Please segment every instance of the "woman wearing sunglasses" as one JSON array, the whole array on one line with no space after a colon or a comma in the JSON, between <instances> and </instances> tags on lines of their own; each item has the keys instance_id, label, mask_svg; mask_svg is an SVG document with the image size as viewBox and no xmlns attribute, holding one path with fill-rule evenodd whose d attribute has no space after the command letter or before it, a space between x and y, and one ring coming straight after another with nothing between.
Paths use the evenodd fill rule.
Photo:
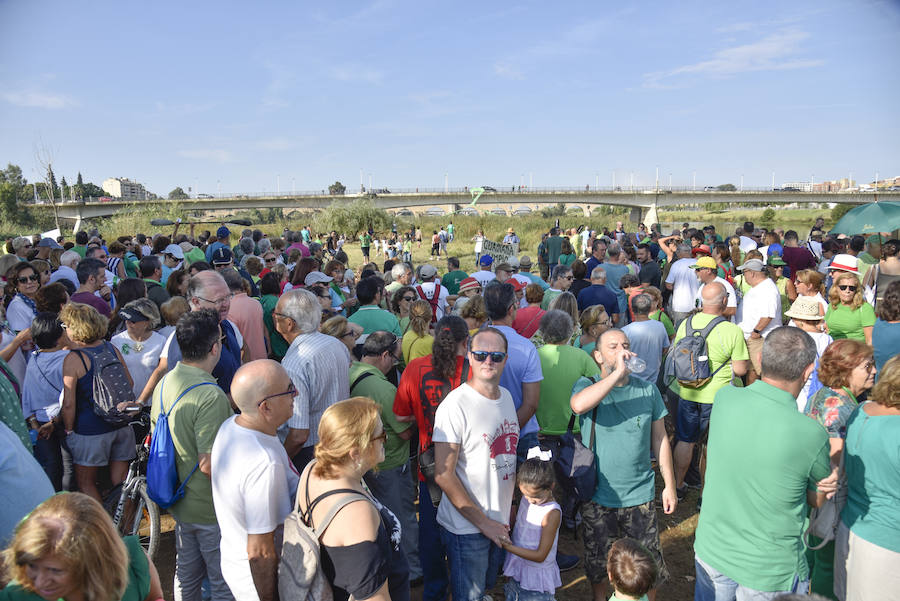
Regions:
<instances>
[{"instance_id":1,"label":"woman wearing sunglasses","mask_svg":"<svg viewBox=\"0 0 900 601\"><path fill-rule=\"evenodd\" d=\"M394 292L391 298L391 310L397 317L399 321L401 331L405 333L408 328L410 320L410 307L418 298L414 288L410 286L402 286Z\"/></svg>"},{"instance_id":2,"label":"woman wearing sunglasses","mask_svg":"<svg viewBox=\"0 0 900 601\"><path fill-rule=\"evenodd\" d=\"M847 338L860 341L871 345L873 328L876 320L873 307L864 300L862 286L856 274L849 272L837 272L829 294L829 305L825 317L828 330L835 340Z\"/></svg>"},{"instance_id":3,"label":"woman wearing sunglasses","mask_svg":"<svg viewBox=\"0 0 900 601\"><path fill-rule=\"evenodd\" d=\"M13 297L7 308L7 319L12 330L18 332L27 329L37 314L35 297L40 287L40 275L28 262L21 262L11 268L7 274L7 295Z\"/></svg>"}]
</instances>

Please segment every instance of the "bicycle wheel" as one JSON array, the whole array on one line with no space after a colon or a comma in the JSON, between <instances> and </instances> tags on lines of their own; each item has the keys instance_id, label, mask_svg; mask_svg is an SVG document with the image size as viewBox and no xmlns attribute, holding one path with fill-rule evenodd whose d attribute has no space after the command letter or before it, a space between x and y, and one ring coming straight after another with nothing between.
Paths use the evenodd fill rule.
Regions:
<instances>
[{"instance_id":1,"label":"bicycle wheel","mask_svg":"<svg viewBox=\"0 0 900 601\"><path fill-rule=\"evenodd\" d=\"M132 529L132 534L139 537L141 545L145 550L149 556L151 560L154 559L160 540L160 518L158 506L149 498L145 482L141 482L138 491L140 496L137 501L138 505L136 515L140 516L138 521L136 519Z\"/></svg>"}]
</instances>

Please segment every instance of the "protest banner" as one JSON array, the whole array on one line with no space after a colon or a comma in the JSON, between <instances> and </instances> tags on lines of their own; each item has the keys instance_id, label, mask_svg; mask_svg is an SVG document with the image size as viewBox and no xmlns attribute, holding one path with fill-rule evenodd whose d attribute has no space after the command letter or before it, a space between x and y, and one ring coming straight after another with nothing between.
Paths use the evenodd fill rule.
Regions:
<instances>
[{"instance_id":1,"label":"protest banner","mask_svg":"<svg viewBox=\"0 0 900 601\"><path fill-rule=\"evenodd\" d=\"M517 256L518 252L518 244L506 244L495 242L484 238L482 245L481 255L490 255L493 259L495 265L500 263L507 262L510 257Z\"/></svg>"}]
</instances>

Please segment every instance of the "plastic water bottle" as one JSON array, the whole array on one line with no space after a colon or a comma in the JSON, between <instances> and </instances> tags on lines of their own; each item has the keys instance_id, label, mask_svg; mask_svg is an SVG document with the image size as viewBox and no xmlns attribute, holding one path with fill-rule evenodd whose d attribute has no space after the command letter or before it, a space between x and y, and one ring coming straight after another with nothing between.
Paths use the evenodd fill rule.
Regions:
<instances>
[{"instance_id":1,"label":"plastic water bottle","mask_svg":"<svg viewBox=\"0 0 900 601\"><path fill-rule=\"evenodd\" d=\"M626 368L632 373L639 374L644 372L647 366L645 361L636 355L634 355L624 360Z\"/></svg>"},{"instance_id":2,"label":"plastic water bottle","mask_svg":"<svg viewBox=\"0 0 900 601\"><path fill-rule=\"evenodd\" d=\"M38 431L34 429L29 429L29 434L32 446L36 445L36 443L38 439Z\"/></svg>"}]
</instances>

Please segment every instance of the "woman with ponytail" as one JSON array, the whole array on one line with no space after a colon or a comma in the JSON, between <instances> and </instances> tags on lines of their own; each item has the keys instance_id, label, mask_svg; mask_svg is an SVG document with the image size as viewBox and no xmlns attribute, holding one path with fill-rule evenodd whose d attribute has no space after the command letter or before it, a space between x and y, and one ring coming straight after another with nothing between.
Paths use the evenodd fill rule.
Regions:
<instances>
[{"instance_id":1,"label":"woman with ponytail","mask_svg":"<svg viewBox=\"0 0 900 601\"><path fill-rule=\"evenodd\" d=\"M408 365L413 359L427 356L431 351L433 339L429 332L432 318L432 308L430 302L423 300L417 300L410 305L409 316L409 325L402 339L402 352L404 364Z\"/></svg>"}]
</instances>

